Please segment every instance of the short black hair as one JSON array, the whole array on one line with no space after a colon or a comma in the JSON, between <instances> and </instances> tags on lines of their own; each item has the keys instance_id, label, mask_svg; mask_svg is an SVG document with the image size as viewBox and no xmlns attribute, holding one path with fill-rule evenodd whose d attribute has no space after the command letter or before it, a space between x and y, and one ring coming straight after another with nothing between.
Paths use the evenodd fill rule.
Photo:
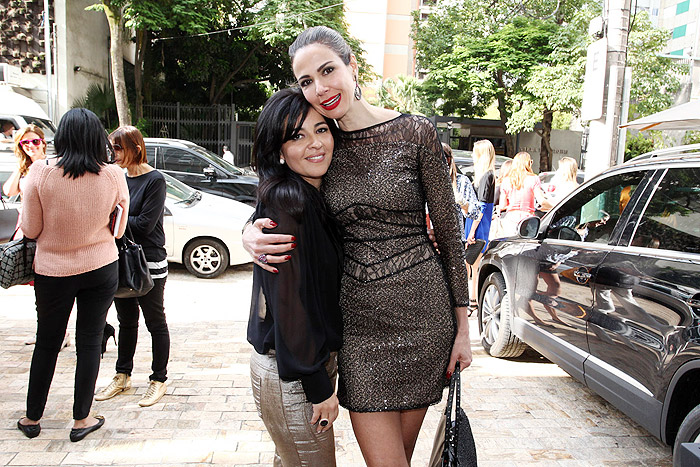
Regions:
<instances>
[{"instance_id":1,"label":"short black hair","mask_svg":"<svg viewBox=\"0 0 700 467\"><path fill-rule=\"evenodd\" d=\"M108 141L107 134L99 118L90 110L83 108L75 108L70 110L61 118L54 139L54 143L57 154L60 159L57 165L63 168L65 177L78 178L87 172L98 174L102 166L108 163Z\"/></svg>"},{"instance_id":2,"label":"short black hair","mask_svg":"<svg viewBox=\"0 0 700 467\"><path fill-rule=\"evenodd\" d=\"M312 106L304 98L301 89L295 86L280 90L268 99L256 123L252 163L259 175L258 200L265 205L285 211L294 217L300 219L305 203L310 199L316 200L320 198L316 189L311 186L285 164L280 163L282 145L298 134ZM333 135L336 136L335 124L332 120L326 119Z\"/></svg>"}]
</instances>

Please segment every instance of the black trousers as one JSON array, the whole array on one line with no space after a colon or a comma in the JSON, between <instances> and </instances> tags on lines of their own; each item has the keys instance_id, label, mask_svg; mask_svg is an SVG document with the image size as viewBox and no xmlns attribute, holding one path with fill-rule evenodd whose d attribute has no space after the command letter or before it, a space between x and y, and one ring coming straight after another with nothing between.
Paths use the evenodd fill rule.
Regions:
<instances>
[{"instance_id":1,"label":"black trousers","mask_svg":"<svg viewBox=\"0 0 700 467\"><path fill-rule=\"evenodd\" d=\"M151 335L152 343L152 373L149 380L165 382L167 378L167 366L169 358L170 342L169 332L164 311L164 289L167 278L154 279L154 287L148 294L137 298L118 298L114 300L119 322L118 351L118 356L116 364L116 372L131 375L133 368L133 363L138 337L139 315L139 307L143 315L147 328Z\"/></svg>"},{"instance_id":2,"label":"black trousers","mask_svg":"<svg viewBox=\"0 0 700 467\"><path fill-rule=\"evenodd\" d=\"M84 419L89 415L99 370L102 336L107 314L118 285L118 266L116 261L106 266L83 274L65 277L55 277L36 274L34 284L38 319L36 341L31 364L27 401L27 418L38 421L43 415L59 352L62 344L73 305L77 301L76 341L77 363L75 374L73 416L77 420Z\"/></svg>"}]
</instances>

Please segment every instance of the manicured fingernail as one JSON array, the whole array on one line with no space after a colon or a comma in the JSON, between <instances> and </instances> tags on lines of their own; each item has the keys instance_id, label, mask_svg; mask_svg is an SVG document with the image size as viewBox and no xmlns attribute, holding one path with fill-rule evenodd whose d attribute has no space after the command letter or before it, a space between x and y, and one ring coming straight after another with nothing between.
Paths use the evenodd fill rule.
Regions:
<instances>
[{"instance_id":1,"label":"manicured fingernail","mask_svg":"<svg viewBox=\"0 0 700 467\"><path fill-rule=\"evenodd\" d=\"M277 223L273 221L270 221L270 223L272 227L276 227L277 225Z\"/></svg>"},{"instance_id":2,"label":"manicured fingernail","mask_svg":"<svg viewBox=\"0 0 700 467\"><path fill-rule=\"evenodd\" d=\"M448 371L446 374L447 379L450 379L452 375L452 374L453 373Z\"/></svg>"},{"instance_id":3,"label":"manicured fingernail","mask_svg":"<svg viewBox=\"0 0 700 467\"><path fill-rule=\"evenodd\" d=\"M292 237L291 241L294 242L296 241L296 237L292 236Z\"/></svg>"},{"instance_id":4,"label":"manicured fingernail","mask_svg":"<svg viewBox=\"0 0 700 467\"><path fill-rule=\"evenodd\" d=\"M292 249L296 248L296 243L292 243L291 247Z\"/></svg>"},{"instance_id":5,"label":"manicured fingernail","mask_svg":"<svg viewBox=\"0 0 700 467\"><path fill-rule=\"evenodd\" d=\"M285 255L285 260L289 260L291 259L291 255L287 255L286 257Z\"/></svg>"},{"instance_id":6,"label":"manicured fingernail","mask_svg":"<svg viewBox=\"0 0 700 467\"><path fill-rule=\"evenodd\" d=\"M278 269L274 268L276 269L273 269L273 273L278 273L279 272Z\"/></svg>"}]
</instances>

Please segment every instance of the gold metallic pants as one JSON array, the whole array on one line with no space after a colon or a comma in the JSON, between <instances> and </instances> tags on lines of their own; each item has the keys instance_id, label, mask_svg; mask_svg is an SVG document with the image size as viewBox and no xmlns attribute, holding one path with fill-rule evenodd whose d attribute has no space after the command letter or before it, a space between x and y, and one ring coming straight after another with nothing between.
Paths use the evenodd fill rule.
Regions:
<instances>
[{"instance_id":1,"label":"gold metallic pants","mask_svg":"<svg viewBox=\"0 0 700 467\"><path fill-rule=\"evenodd\" d=\"M252 388L257 410L276 446L274 467L332 467L336 466L333 428L321 434L316 432L317 426L310 423L313 412L312 404L307 400L300 380L284 381L280 379L274 352L262 356L253 350L250 362ZM337 355L333 352L326 365L326 369L334 385L337 375Z\"/></svg>"}]
</instances>

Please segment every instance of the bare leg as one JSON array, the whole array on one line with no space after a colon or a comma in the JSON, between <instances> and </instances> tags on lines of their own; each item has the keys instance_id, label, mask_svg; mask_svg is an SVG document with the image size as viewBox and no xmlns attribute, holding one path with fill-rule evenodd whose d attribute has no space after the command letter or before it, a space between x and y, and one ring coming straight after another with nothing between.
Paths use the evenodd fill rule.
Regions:
<instances>
[{"instance_id":1,"label":"bare leg","mask_svg":"<svg viewBox=\"0 0 700 467\"><path fill-rule=\"evenodd\" d=\"M483 253L480 253L473 265L468 265L469 292L469 296L470 300L478 300L477 294L478 290L478 271L480 263L483 257Z\"/></svg>"},{"instance_id":2,"label":"bare leg","mask_svg":"<svg viewBox=\"0 0 700 467\"><path fill-rule=\"evenodd\" d=\"M415 445L427 408L413 410L364 413L350 412L354 432L359 444L365 461L368 467L409 467Z\"/></svg>"}]
</instances>

